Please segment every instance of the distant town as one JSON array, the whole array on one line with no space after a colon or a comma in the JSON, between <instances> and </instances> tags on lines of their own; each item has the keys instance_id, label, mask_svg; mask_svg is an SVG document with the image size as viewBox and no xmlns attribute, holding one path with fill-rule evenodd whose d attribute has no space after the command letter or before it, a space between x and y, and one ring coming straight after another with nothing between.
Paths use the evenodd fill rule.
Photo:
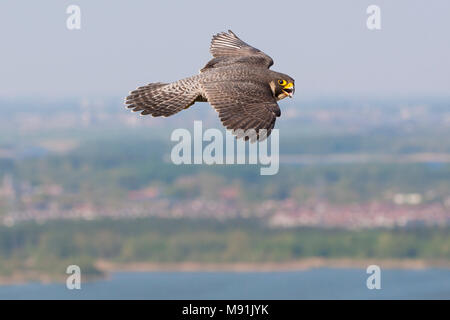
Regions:
<instances>
[{"instance_id":1,"label":"distant town","mask_svg":"<svg viewBox=\"0 0 450 320\"><path fill-rule=\"evenodd\" d=\"M159 189L152 187L128 192L127 200L121 201L120 205L108 206L100 206L90 202L80 202L70 206L63 206L57 197L64 197L64 188L60 185L52 185L33 187L28 183L16 185L9 176L5 176L0 187L0 198L9 204L20 203L20 210L13 205L2 217L2 225L11 226L19 222L29 221L44 222L48 220L62 219L75 220L79 219L90 220L103 218L122 219L156 217L172 219L185 218L197 219L201 218L223 220L238 218L264 218L271 227L316 227L354 229L388 227L386 228L424 225L429 226L450 226L450 197L446 198L443 203L423 203L423 196L419 194L393 194L390 202L374 202L359 204L331 204L325 201L317 201L300 204L295 199L273 200L262 201L258 204L244 205L239 203L237 196L240 190L228 187L219 191L221 195L221 200L208 200L202 199L186 200L172 199L161 197Z\"/></svg>"},{"instance_id":2,"label":"distant town","mask_svg":"<svg viewBox=\"0 0 450 320\"><path fill-rule=\"evenodd\" d=\"M166 162L170 130L188 124L199 118L212 127L219 123L215 112L206 104L201 104L185 115L168 119L136 117L124 108L118 100L85 99L58 102L1 101L0 130L3 134L0 140L0 223L8 227L26 221L44 221L62 219L83 219L88 220L104 218L121 219L149 217L178 218L208 218L223 220L239 217L260 217L271 227L286 228L299 226L352 229L425 225L447 226L450 221L450 186L449 182L450 142L442 138L450 133L450 113L445 100L383 100L307 99L283 107L283 117L279 124L281 136L280 161L286 176L272 179L266 190L258 189L259 183L238 174L232 179L212 168L205 169L213 173L211 177L201 178L201 171L191 172L189 167L179 174L169 174L175 168ZM192 193L196 188L204 193ZM374 172L370 178L366 172ZM254 190L248 190L249 183Z\"/></svg>"}]
</instances>

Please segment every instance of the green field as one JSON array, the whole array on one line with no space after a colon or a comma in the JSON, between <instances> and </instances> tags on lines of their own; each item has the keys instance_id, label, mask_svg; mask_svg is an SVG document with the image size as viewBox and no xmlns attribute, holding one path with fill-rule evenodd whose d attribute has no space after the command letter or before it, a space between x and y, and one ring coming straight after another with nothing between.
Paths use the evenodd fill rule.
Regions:
<instances>
[{"instance_id":1,"label":"green field","mask_svg":"<svg viewBox=\"0 0 450 320\"><path fill-rule=\"evenodd\" d=\"M450 228L384 229L357 231L300 228L284 230L267 228L259 220L249 219L240 219L223 222L208 220L174 220L153 218L149 219L116 221L112 220L65 222L53 222L42 225L30 224L23 224L13 227L0 227L0 274L5 276L14 272L36 270L46 274L61 274L70 263L80 265L86 274L99 272L93 264L99 259L115 262L199 262L222 263L247 262L285 262L310 257L366 259L364 258L398 259L450 260Z\"/></svg>"}]
</instances>

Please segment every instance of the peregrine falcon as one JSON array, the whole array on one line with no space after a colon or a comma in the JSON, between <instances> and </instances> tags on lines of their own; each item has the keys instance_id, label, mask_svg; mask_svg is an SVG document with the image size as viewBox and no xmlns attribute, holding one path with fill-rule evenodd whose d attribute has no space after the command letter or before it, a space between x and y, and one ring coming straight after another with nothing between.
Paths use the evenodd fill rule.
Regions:
<instances>
[{"instance_id":1,"label":"peregrine falcon","mask_svg":"<svg viewBox=\"0 0 450 320\"><path fill-rule=\"evenodd\" d=\"M196 102L208 102L219 113L219 117L223 125L239 138L252 141L262 140L269 136L274 127L276 118L281 114L277 101L294 94L294 79L285 74L269 70L274 61L268 55L244 42L229 29L228 33L224 32L214 35L211 42L210 51L213 57L200 71L199 74L171 83L152 83L138 88L130 93L126 99L125 104L129 108L144 115L150 114L155 117L161 116L166 117L188 108Z\"/></svg>"}]
</instances>

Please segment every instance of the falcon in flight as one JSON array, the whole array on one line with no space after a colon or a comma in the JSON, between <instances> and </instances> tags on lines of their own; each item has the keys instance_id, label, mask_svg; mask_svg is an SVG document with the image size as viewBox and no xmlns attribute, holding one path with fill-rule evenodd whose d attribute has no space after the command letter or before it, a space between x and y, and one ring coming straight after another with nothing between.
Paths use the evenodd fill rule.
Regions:
<instances>
[{"instance_id":1,"label":"falcon in flight","mask_svg":"<svg viewBox=\"0 0 450 320\"><path fill-rule=\"evenodd\" d=\"M285 74L273 71L269 69L273 64L273 60L268 55L244 42L229 29L228 33L223 32L215 35L212 39L210 49L213 58L201 69L199 74L171 83L152 83L138 88L129 94L125 102L126 106L136 112L146 115L150 114L155 117L161 116L166 117L188 108L196 102L208 102L219 114L220 119L223 125L239 138L252 141L262 140L269 136L274 127L276 118L281 114L277 101L294 94L294 79Z\"/></svg>"}]
</instances>

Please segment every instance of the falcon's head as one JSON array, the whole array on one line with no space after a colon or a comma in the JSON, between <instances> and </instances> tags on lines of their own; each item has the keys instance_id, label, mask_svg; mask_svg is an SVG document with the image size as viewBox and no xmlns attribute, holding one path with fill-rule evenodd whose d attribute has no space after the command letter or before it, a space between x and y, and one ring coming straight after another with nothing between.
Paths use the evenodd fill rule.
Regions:
<instances>
[{"instance_id":1,"label":"falcon's head","mask_svg":"<svg viewBox=\"0 0 450 320\"><path fill-rule=\"evenodd\" d=\"M272 90L273 95L275 96L277 100L280 100L284 98L289 96L291 99L295 91L295 88L294 79L286 75L280 74L278 74L275 79L271 80L270 86Z\"/></svg>"}]
</instances>

